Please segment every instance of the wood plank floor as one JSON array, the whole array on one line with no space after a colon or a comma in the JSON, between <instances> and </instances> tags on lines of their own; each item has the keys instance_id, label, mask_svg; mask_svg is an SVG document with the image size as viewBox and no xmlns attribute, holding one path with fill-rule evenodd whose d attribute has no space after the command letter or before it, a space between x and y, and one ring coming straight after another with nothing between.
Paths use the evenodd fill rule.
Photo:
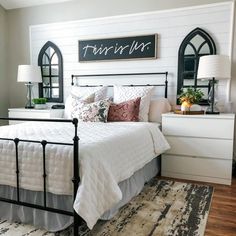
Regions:
<instances>
[{"instance_id":1,"label":"wood plank floor","mask_svg":"<svg viewBox=\"0 0 236 236\"><path fill-rule=\"evenodd\" d=\"M214 191L212 203L205 233L205 236L236 236L236 179L234 176L231 186L212 184L210 184L214 187Z\"/></svg>"},{"instance_id":2,"label":"wood plank floor","mask_svg":"<svg viewBox=\"0 0 236 236\"><path fill-rule=\"evenodd\" d=\"M231 186L217 184L197 182L196 181L178 180L174 179L177 181L203 184L207 184L213 186L214 190L212 202L205 232L205 236L236 236L236 177L233 177L232 184ZM171 178L160 177L163 179L169 179Z\"/></svg>"}]
</instances>

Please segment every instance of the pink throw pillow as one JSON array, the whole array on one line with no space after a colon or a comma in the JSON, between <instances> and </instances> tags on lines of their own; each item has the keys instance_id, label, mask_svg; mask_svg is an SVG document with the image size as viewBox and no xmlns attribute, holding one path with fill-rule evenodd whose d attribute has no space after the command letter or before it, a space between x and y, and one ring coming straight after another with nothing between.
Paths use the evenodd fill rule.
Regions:
<instances>
[{"instance_id":1,"label":"pink throw pillow","mask_svg":"<svg viewBox=\"0 0 236 236\"><path fill-rule=\"evenodd\" d=\"M139 121L139 112L141 97L138 97L138 98L127 101L117 104L112 103L110 106L108 114L108 121Z\"/></svg>"}]
</instances>

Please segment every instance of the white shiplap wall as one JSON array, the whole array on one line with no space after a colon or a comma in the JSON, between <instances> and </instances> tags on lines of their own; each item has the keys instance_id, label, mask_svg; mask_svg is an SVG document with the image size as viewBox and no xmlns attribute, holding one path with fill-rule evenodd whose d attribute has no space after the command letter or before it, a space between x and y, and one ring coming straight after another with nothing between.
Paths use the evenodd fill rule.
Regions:
<instances>
[{"instance_id":1,"label":"white shiplap wall","mask_svg":"<svg viewBox=\"0 0 236 236\"><path fill-rule=\"evenodd\" d=\"M70 78L71 74L83 74L145 72L159 72L168 71L169 89L169 98L172 104L175 104L176 96L178 53L178 49L185 36L196 27L204 28L215 40L218 54L231 55L232 39L232 16L233 2L225 2L227 3L214 4L170 10L158 11L152 12L103 18L46 24L40 25L35 25L30 27L31 60L32 64L37 64L38 54L43 45L49 40L55 43L60 49L63 55L64 67L64 89L65 98L68 94L70 89ZM120 61L102 62L78 63L78 40L83 39L88 39L112 37L132 36L146 34L153 34L158 33L158 59L152 60L140 60ZM134 82L155 83L157 78L137 78L132 79L124 78L113 78L103 79L87 79L82 81L83 83L106 84L122 84ZM227 89L226 82L222 82L219 86L219 96L224 100L227 96ZM162 90L156 92L162 94Z\"/></svg>"}]
</instances>

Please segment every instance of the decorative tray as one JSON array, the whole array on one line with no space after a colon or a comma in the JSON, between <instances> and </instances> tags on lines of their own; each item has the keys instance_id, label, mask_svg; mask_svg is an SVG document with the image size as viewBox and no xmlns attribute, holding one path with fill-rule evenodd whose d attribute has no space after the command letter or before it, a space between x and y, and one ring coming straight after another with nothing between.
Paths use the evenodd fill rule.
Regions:
<instances>
[{"instance_id":1,"label":"decorative tray","mask_svg":"<svg viewBox=\"0 0 236 236\"><path fill-rule=\"evenodd\" d=\"M175 115L176 114L187 115L201 115L205 113L203 110L199 111L188 111L174 110Z\"/></svg>"}]
</instances>

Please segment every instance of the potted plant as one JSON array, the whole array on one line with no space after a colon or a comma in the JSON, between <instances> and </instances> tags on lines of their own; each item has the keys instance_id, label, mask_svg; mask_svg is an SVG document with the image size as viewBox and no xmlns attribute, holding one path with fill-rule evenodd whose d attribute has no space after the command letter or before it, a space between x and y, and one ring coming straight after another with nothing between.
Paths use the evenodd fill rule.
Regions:
<instances>
[{"instance_id":1,"label":"potted plant","mask_svg":"<svg viewBox=\"0 0 236 236\"><path fill-rule=\"evenodd\" d=\"M46 101L47 103L47 99L45 98L35 98L31 101L33 101L35 109L43 109L47 108Z\"/></svg>"},{"instance_id":2,"label":"potted plant","mask_svg":"<svg viewBox=\"0 0 236 236\"><path fill-rule=\"evenodd\" d=\"M181 94L179 96L179 100L181 104L181 110L184 111L190 111L192 106L200 102L200 101L204 95L204 93L199 89L195 89L190 87L186 89L188 90L182 90ZM195 106L194 110L200 110L197 107L199 106Z\"/></svg>"}]
</instances>

